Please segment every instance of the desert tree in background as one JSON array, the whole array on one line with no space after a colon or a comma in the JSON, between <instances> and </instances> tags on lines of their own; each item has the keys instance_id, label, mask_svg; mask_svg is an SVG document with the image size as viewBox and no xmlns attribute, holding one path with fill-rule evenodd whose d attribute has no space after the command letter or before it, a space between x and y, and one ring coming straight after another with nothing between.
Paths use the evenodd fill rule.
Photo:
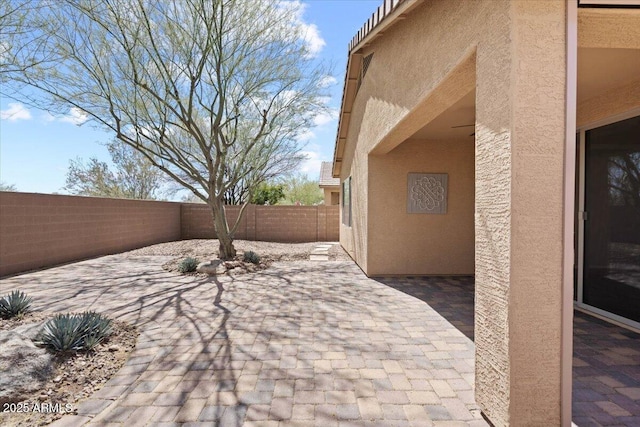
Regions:
<instances>
[{"instance_id":1,"label":"desert tree in background","mask_svg":"<svg viewBox=\"0 0 640 427\"><path fill-rule=\"evenodd\" d=\"M66 184L63 189L74 195L152 200L158 200L173 193L172 189L168 186L167 177L161 170L156 167L142 154L130 146L113 140L107 146L113 166L96 158L90 158L87 162L79 158L70 161L66 177Z\"/></svg>"},{"instance_id":2,"label":"desert tree in background","mask_svg":"<svg viewBox=\"0 0 640 427\"><path fill-rule=\"evenodd\" d=\"M14 184L10 184L3 181L0 181L0 191L13 192L14 192L18 191L16 186Z\"/></svg>"},{"instance_id":3,"label":"desert tree in background","mask_svg":"<svg viewBox=\"0 0 640 427\"><path fill-rule=\"evenodd\" d=\"M320 189L318 180L310 179L306 174L295 174L280 180L284 190L284 196L283 200L279 201L279 204L302 205L309 206L321 204L323 202L324 196L323 191Z\"/></svg>"}]
</instances>

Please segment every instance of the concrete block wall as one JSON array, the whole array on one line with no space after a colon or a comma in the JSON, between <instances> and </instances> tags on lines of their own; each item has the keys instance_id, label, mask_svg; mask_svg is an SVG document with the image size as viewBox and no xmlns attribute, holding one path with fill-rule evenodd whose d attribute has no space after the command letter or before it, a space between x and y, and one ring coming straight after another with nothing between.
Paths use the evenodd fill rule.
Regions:
<instances>
[{"instance_id":1,"label":"concrete block wall","mask_svg":"<svg viewBox=\"0 0 640 427\"><path fill-rule=\"evenodd\" d=\"M335 242L339 241L340 210L340 205L335 205L333 206L326 206L325 212L326 234L326 240Z\"/></svg>"},{"instance_id":2,"label":"concrete block wall","mask_svg":"<svg viewBox=\"0 0 640 427\"><path fill-rule=\"evenodd\" d=\"M210 209L207 205L182 203L10 192L0 192L0 276L16 273L97 256L117 253L152 244L183 239L216 238ZM261 206L249 205L235 235L235 239L289 242L337 241L339 229L339 206ZM227 219L231 225L239 216L240 207L230 205L227 209Z\"/></svg>"},{"instance_id":3,"label":"concrete block wall","mask_svg":"<svg viewBox=\"0 0 640 427\"><path fill-rule=\"evenodd\" d=\"M284 242L338 241L339 235L339 206L261 206L251 205L246 208L244 216L235 235L235 239ZM210 238L215 237L210 209L205 204L183 204L181 210L181 239ZM229 206L227 210L227 217L230 224L235 221L239 212L239 207Z\"/></svg>"},{"instance_id":4,"label":"concrete block wall","mask_svg":"<svg viewBox=\"0 0 640 427\"><path fill-rule=\"evenodd\" d=\"M183 203L181 207L181 217L180 221L181 227L181 239L192 239L215 238L216 234L214 229L212 213L208 205L197 203ZM237 239L255 240L251 229L247 230L247 217L254 211L254 206L248 206L245 211L245 217L242 219L235 237ZM238 206L227 206L226 210L227 218L230 227L234 224L237 219L240 209Z\"/></svg>"},{"instance_id":5,"label":"concrete block wall","mask_svg":"<svg viewBox=\"0 0 640 427\"><path fill-rule=\"evenodd\" d=\"M189 204L182 204L180 210L180 214L181 238L185 239L204 238L215 238L215 233L212 220L213 222L211 211L207 205L201 204L187 203Z\"/></svg>"},{"instance_id":6,"label":"concrete block wall","mask_svg":"<svg viewBox=\"0 0 640 427\"><path fill-rule=\"evenodd\" d=\"M180 203L86 197L7 192L0 192L0 276L91 257L116 253L156 243L180 239Z\"/></svg>"},{"instance_id":7,"label":"concrete block wall","mask_svg":"<svg viewBox=\"0 0 640 427\"><path fill-rule=\"evenodd\" d=\"M317 224L318 228L318 238L324 236L324 241L339 241L339 230L340 214L338 205L327 205L323 206L320 206L318 210Z\"/></svg>"},{"instance_id":8,"label":"concrete block wall","mask_svg":"<svg viewBox=\"0 0 640 427\"><path fill-rule=\"evenodd\" d=\"M304 206L299 209L293 210L287 206L272 206L271 209L256 209L256 224L260 224L256 230L257 240L266 241L275 241L280 235L288 241L297 242L313 241L317 240L317 208Z\"/></svg>"}]
</instances>

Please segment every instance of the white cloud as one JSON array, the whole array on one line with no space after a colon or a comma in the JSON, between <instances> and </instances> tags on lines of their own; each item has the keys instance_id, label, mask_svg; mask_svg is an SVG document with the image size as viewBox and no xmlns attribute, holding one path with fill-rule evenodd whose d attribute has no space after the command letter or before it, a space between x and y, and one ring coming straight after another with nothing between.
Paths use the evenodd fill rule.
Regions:
<instances>
[{"instance_id":1,"label":"white cloud","mask_svg":"<svg viewBox=\"0 0 640 427\"><path fill-rule=\"evenodd\" d=\"M301 21L300 26L303 32L303 38L307 44L309 51L308 56L313 57L317 56L326 44L325 40L321 37L318 28L315 24L308 24Z\"/></svg>"},{"instance_id":2,"label":"white cloud","mask_svg":"<svg viewBox=\"0 0 640 427\"><path fill-rule=\"evenodd\" d=\"M67 115L58 116L54 115L49 112L45 112L42 117L44 121L48 123L53 122L58 122L69 123L77 125L81 125L88 120L88 116L85 112L80 109L76 107L71 107Z\"/></svg>"},{"instance_id":3,"label":"white cloud","mask_svg":"<svg viewBox=\"0 0 640 427\"><path fill-rule=\"evenodd\" d=\"M30 111L21 103L9 103L7 110L0 110L0 119L3 120L13 121L22 120L28 120L32 118Z\"/></svg>"},{"instance_id":4,"label":"white cloud","mask_svg":"<svg viewBox=\"0 0 640 427\"><path fill-rule=\"evenodd\" d=\"M76 107L72 107L67 115L63 116L59 119L60 121L77 125L81 125L88 120L88 116L85 112L80 109Z\"/></svg>"},{"instance_id":5,"label":"white cloud","mask_svg":"<svg viewBox=\"0 0 640 427\"><path fill-rule=\"evenodd\" d=\"M319 54L326 44L325 40L322 37L316 24L308 23L304 21L303 16L307 6L299 0L294 0L290 1L280 1L280 7L286 8L294 12L295 16L295 20L293 26L298 29L301 38L306 43L308 51L308 57L311 58L315 57Z\"/></svg>"},{"instance_id":6,"label":"white cloud","mask_svg":"<svg viewBox=\"0 0 640 427\"><path fill-rule=\"evenodd\" d=\"M319 88L326 88L335 85L337 82L336 78L330 75L325 75L327 76L322 77L318 83Z\"/></svg>"},{"instance_id":7,"label":"white cloud","mask_svg":"<svg viewBox=\"0 0 640 427\"><path fill-rule=\"evenodd\" d=\"M310 128L305 129L298 134L295 139L299 142L305 143L318 138L314 130L322 130L322 127L335 121L338 117L338 110L331 108L318 114L312 116L311 124Z\"/></svg>"},{"instance_id":8,"label":"white cloud","mask_svg":"<svg viewBox=\"0 0 640 427\"><path fill-rule=\"evenodd\" d=\"M338 110L334 109L330 109L329 111L323 112L319 114L314 117L313 122L315 126L321 126L329 123L337 119L338 117Z\"/></svg>"},{"instance_id":9,"label":"white cloud","mask_svg":"<svg viewBox=\"0 0 640 427\"><path fill-rule=\"evenodd\" d=\"M311 179L319 177L320 173L321 166L322 160L319 152L315 151L303 151L302 153L306 155L307 159L303 163L300 168L300 172L307 174Z\"/></svg>"},{"instance_id":10,"label":"white cloud","mask_svg":"<svg viewBox=\"0 0 640 427\"><path fill-rule=\"evenodd\" d=\"M316 137L315 133L309 129L308 129L303 132L298 135L297 134L296 140L299 142L307 142Z\"/></svg>"}]
</instances>

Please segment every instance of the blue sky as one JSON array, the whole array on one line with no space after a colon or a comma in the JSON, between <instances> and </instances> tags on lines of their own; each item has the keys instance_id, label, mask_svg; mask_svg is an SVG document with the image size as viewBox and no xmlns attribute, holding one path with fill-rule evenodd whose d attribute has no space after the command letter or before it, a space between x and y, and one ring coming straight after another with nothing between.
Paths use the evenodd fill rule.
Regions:
<instances>
[{"instance_id":1,"label":"blue sky","mask_svg":"<svg viewBox=\"0 0 640 427\"><path fill-rule=\"evenodd\" d=\"M109 161L108 151L103 144L112 139L110 134L93 128L87 124L79 126L83 116L71 110L68 115L55 117L44 111L28 108L14 100L1 97L0 102L0 182L17 186L17 191L43 193L65 193L63 188L70 159L95 157L104 161ZM304 12L302 19L309 29L308 33L309 43L320 49L316 58L333 63L333 76L336 81L330 88L331 94L330 107L334 110L332 114L321 117L316 121L318 125L309 132L304 150L310 159L302 165L300 172L305 173L314 180L319 174L320 162L332 160L337 127L337 111L339 110L346 64L348 43L358 30L383 0L304 0Z\"/></svg>"}]
</instances>

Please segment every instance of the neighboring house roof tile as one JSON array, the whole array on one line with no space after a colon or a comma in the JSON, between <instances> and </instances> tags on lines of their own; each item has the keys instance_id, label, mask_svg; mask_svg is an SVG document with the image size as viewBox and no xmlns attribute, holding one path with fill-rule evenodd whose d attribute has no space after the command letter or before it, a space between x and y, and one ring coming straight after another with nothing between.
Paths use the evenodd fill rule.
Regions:
<instances>
[{"instance_id":1,"label":"neighboring house roof tile","mask_svg":"<svg viewBox=\"0 0 640 427\"><path fill-rule=\"evenodd\" d=\"M340 186L340 178L332 178L332 162L321 162L321 168L320 175L319 186L323 187L326 186Z\"/></svg>"}]
</instances>

